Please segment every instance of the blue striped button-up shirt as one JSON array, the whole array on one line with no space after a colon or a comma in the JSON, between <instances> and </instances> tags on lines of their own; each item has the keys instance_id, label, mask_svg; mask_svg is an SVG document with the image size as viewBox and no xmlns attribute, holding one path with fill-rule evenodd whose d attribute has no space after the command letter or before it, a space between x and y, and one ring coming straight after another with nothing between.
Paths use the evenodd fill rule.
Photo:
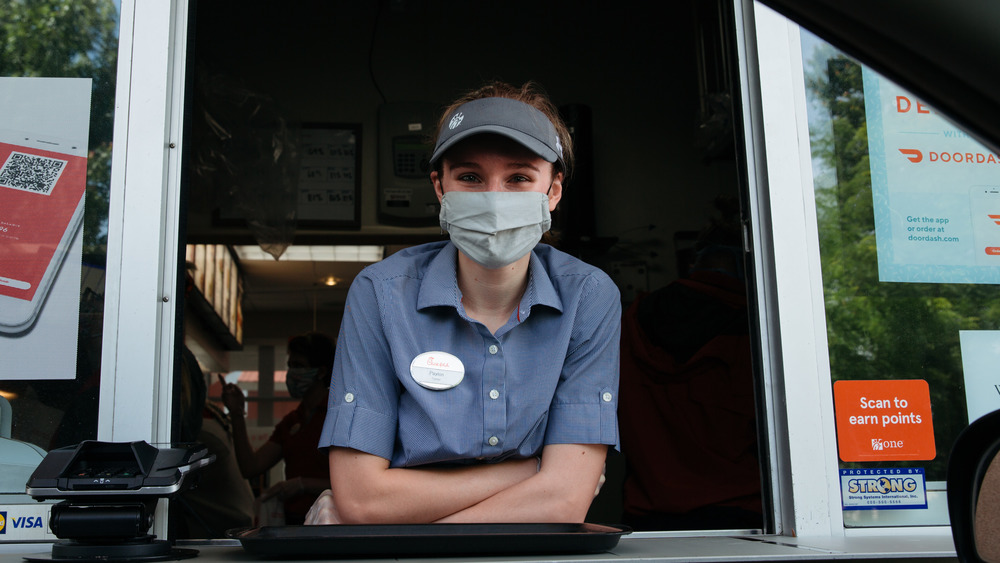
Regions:
<instances>
[{"instance_id":1,"label":"blue striped button-up shirt","mask_svg":"<svg viewBox=\"0 0 1000 563\"><path fill-rule=\"evenodd\" d=\"M518 308L495 334L465 314L456 278L456 249L449 241L408 248L366 268L355 280L349 292L337 349L327 416L319 446L351 447L389 460L392 468L434 463L458 463L538 456L544 445L562 443L618 445L617 406L621 304L618 289L605 273L547 245L539 244L531 254L528 284ZM424 352L444 352L459 358L464 366L464 379L456 386L442 391L424 388L411 376L411 360Z\"/></svg>"}]
</instances>

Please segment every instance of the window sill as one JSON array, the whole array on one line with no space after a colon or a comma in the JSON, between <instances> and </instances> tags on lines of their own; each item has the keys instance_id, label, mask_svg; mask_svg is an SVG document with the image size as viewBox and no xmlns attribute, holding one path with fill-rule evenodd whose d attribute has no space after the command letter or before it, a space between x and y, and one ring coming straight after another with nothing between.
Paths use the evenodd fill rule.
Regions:
<instances>
[{"instance_id":1,"label":"window sill","mask_svg":"<svg viewBox=\"0 0 1000 563\"><path fill-rule=\"evenodd\" d=\"M761 535L743 536L729 536L659 537L655 534L637 533L623 538L612 551L599 554L524 556L507 559L514 561L569 561L576 560L592 562L663 561L750 561L805 560L817 561L849 559L855 561L870 559L955 559L955 552L951 536L942 534L918 535L887 535L855 537L817 537L803 538ZM235 540L210 540L199 542L183 542L182 546L200 550L197 560L203 563L245 561L247 556ZM0 544L0 554L14 554L18 556L37 556L50 554L50 546L46 543L30 544ZM496 560L490 557L448 557L450 562L455 563ZM365 559L365 563L374 563L374 559Z\"/></svg>"}]
</instances>

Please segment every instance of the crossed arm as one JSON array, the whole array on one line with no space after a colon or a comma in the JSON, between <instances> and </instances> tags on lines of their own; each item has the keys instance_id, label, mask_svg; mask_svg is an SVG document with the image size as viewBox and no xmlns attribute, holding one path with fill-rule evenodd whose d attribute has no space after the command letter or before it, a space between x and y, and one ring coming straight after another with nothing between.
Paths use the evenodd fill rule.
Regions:
<instances>
[{"instance_id":1,"label":"crossed arm","mask_svg":"<svg viewBox=\"0 0 1000 563\"><path fill-rule=\"evenodd\" d=\"M331 489L323 493L310 510L306 524L469 522L583 522L603 472L607 445L554 444L543 447L540 465L536 459L512 460L499 463L457 467L390 468L388 460L350 448L330 448Z\"/></svg>"}]
</instances>

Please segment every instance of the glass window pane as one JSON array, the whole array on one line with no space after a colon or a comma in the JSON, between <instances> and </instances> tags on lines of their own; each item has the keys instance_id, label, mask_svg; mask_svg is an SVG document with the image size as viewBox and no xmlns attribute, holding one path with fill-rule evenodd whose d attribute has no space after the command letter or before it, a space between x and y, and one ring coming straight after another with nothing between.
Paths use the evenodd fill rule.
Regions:
<instances>
[{"instance_id":1,"label":"glass window pane","mask_svg":"<svg viewBox=\"0 0 1000 563\"><path fill-rule=\"evenodd\" d=\"M831 371L832 372L845 526L947 525L947 510L942 508L949 451L958 433L973 419L1000 407L1000 396L988 376L1000 350L1000 315L995 284L1000 282L1000 183L997 156L976 142L922 100L803 31L802 40Z\"/></svg>"},{"instance_id":2,"label":"glass window pane","mask_svg":"<svg viewBox=\"0 0 1000 563\"><path fill-rule=\"evenodd\" d=\"M0 425L0 493L24 493L27 478L46 450L96 438L103 319L108 210L120 4L117 0L70 2L55 0L0 0L0 138L0 359L0 406L10 408L10 426Z\"/></svg>"}]
</instances>

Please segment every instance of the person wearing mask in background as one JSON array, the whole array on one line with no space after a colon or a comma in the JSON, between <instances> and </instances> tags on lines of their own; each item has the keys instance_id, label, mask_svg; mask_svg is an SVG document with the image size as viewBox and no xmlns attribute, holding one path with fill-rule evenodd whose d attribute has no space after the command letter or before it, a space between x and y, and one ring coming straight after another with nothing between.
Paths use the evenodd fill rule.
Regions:
<instances>
[{"instance_id":1,"label":"person wearing mask in background","mask_svg":"<svg viewBox=\"0 0 1000 563\"><path fill-rule=\"evenodd\" d=\"M284 502L285 525L302 524L309 508L319 494L330 486L329 479L330 472L327 455L316 448L323 426L335 352L335 342L329 337L319 332L310 332L289 339L286 382L290 396L302 400L297 408L282 419L266 442L255 451L249 441L244 413L244 397L241 389L235 384L223 383L222 398L232 417L234 442L239 466L244 477L251 478L261 475L284 458L285 464L285 480L271 486L260 495L258 503L276 499Z\"/></svg>"},{"instance_id":2,"label":"person wearing mask in background","mask_svg":"<svg viewBox=\"0 0 1000 563\"><path fill-rule=\"evenodd\" d=\"M306 524L458 522L583 522L601 480L607 451L619 441L616 416L621 305L618 289L605 273L545 244L538 244L562 195L571 164L571 138L554 105L531 83L519 88L493 82L457 100L441 117L429 176L441 203L440 221L451 240L411 247L367 268L354 281L348 295L321 447L329 447L332 488L316 500Z\"/></svg>"}]
</instances>

